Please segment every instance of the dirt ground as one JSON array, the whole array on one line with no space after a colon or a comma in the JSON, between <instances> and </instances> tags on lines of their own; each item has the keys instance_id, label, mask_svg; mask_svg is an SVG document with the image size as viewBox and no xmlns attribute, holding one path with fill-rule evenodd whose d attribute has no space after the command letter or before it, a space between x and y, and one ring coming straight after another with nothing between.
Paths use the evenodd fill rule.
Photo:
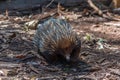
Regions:
<instances>
[{"instance_id":1,"label":"dirt ground","mask_svg":"<svg viewBox=\"0 0 120 80\"><path fill-rule=\"evenodd\" d=\"M77 33L80 35L82 43L81 53L80 57L81 61L75 64L70 65L66 64L61 64L53 65L47 64L43 58L41 56L40 58L36 57L37 49L34 45L32 40L35 32L34 28L27 31L24 27L24 23L28 22L35 19L38 16L44 14L37 14L22 16L11 16L7 17L1 13L0 18L0 80L120 80L120 21L111 21L98 16L82 16L76 19L70 20L69 22ZM85 40L86 35L88 35L88 34L93 37L88 41ZM97 43L101 38L101 43Z\"/></svg>"}]
</instances>

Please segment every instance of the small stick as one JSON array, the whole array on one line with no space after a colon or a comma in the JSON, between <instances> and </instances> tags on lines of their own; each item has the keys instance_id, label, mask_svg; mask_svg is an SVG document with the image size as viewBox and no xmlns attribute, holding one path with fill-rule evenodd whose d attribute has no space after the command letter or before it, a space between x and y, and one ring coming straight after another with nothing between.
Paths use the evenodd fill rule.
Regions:
<instances>
[{"instance_id":1,"label":"small stick","mask_svg":"<svg viewBox=\"0 0 120 80\"><path fill-rule=\"evenodd\" d=\"M29 64L30 69L36 73L39 74L40 73L36 68Z\"/></svg>"},{"instance_id":2,"label":"small stick","mask_svg":"<svg viewBox=\"0 0 120 80\"><path fill-rule=\"evenodd\" d=\"M101 17L103 14L103 12L96 6L94 4L92 1L93 0L88 0L88 4L97 12L98 12L98 13Z\"/></svg>"},{"instance_id":3,"label":"small stick","mask_svg":"<svg viewBox=\"0 0 120 80\"><path fill-rule=\"evenodd\" d=\"M55 1L53 0L45 7L47 8Z\"/></svg>"}]
</instances>

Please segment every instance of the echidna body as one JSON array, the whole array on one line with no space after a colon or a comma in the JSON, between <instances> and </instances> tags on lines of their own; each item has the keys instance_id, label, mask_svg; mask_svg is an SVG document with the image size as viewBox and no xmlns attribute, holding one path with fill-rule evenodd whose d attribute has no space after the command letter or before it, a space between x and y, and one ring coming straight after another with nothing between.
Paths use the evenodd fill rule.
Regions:
<instances>
[{"instance_id":1,"label":"echidna body","mask_svg":"<svg viewBox=\"0 0 120 80\"><path fill-rule=\"evenodd\" d=\"M34 42L37 46L39 51L39 54L43 56L48 62L53 63L59 60L63 60L64 62L64 60L69 62L70 61L74 61L78 59L79 57L81 45L81 42L78 36L74 31L73 33L72 27L64 20L51 18L41 24L39 24L37 28L38 28L34 37Z\"/></svg>"}]
</instances>

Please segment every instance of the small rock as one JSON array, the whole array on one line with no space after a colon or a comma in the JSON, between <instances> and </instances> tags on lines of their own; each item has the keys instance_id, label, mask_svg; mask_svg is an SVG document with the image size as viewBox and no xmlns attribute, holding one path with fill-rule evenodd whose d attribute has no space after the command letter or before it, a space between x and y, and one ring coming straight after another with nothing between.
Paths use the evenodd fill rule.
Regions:
<instances>
[{"instance_id":1,"label":"small rock","mask_svg":"<svg viewBox=\"0 0 120 80\"><path fill-rule=\"evenodd\" d=\"M4 76L5 75L4 71L0 70L0 76Z\"/></svg>"},{"instance_id":2,"label":"small rock","mask_svg":"<svg viewBox=\"0 0 120 80\"><path fill-rule=\"evenodd\" d=\"M74 68L71 70L75 72L78 70Z\"/></svg>"}]
</instances>

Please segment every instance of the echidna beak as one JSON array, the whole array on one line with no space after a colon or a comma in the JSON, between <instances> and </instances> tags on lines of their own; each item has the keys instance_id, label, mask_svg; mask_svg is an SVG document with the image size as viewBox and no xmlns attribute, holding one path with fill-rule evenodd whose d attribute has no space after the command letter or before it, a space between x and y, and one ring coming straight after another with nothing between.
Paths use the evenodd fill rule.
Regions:
<instances>
[{"instance_id":1,"label":"echidna beak","mask_svg":"<svg viewBox=\"0 0 120 80\"><path fill-rule=\"evenodd\" d=\"M66 55L66 60L69 61L70 61L70 55Z\"/></svg>"}]
</instances>

